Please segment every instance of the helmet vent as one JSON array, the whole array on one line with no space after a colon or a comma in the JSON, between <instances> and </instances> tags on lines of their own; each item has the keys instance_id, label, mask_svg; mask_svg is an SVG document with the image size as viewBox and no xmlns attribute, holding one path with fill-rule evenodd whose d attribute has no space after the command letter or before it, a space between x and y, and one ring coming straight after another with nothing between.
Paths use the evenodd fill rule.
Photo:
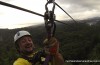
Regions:
<instances>
[{"instance_id":1,"label":"helmet vent","mask_svg":"<svg viewBox=\"0 0 100 65\"><path fill-rule=\"evenodd\" d=\"M18 31L17 36L20 36L20 33Z\"/></svg>"}]
</instances>

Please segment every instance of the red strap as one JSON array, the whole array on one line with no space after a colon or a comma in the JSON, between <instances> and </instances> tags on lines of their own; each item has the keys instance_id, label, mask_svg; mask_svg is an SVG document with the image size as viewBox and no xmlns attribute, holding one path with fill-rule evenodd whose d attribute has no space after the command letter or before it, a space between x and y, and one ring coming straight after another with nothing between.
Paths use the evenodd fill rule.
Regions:
<instances>
[{"instance_id":1,"label":"red strap","mask_svg":"<svg viewBox=\"0 0 100 65\"><path fill-rule=\"evenodd\" d=\"M49 50L51 54L56 54L57 50L57 43L54 43L56 44L49 49Z\"/></svg>"}]
</instances>

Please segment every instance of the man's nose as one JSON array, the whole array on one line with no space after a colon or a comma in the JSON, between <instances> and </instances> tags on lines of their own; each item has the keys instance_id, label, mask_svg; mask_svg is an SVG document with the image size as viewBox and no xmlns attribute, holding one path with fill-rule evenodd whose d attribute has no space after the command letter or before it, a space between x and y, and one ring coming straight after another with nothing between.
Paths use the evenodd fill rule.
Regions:
<instances>
[{"instance_id":1,"label":"man's nose","mask_svg":"<svg viewBox=\"0 0 100 65\"><path fill-rule=\"evenodd\" d=\"M26 39L26 42L29 43L30 43L30 40Z\"/></svg>"}]
</instances>

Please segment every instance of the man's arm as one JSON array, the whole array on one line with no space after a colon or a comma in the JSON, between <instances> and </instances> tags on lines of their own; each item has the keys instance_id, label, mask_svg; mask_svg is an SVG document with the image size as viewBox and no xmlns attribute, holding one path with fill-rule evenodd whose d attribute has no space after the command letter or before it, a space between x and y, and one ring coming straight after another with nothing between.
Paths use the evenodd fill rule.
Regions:
<instances>
[{"instance_id":1,"label":"man's arm","mask_svg":"<svg viewBox=\"0 0 100 65\"><path fill-rule=\"evenodd\" d=\"M52 37L49 41L47 40L46 39L45 44L49 44L50 48L45 48L45 51L49 53L46 54L49 54L53 56L52 63L55 63L52 65L63 65L64 64L64 60L62 55L61 54L60 52L59 54L59 43L57 39L53 37L53 39Z\"/></svg>"},{"instance_id":2,"label":"man's arm","mask_svg":"<svg viewBox=\"0 0 100 65\"><path fill-rule=\"evenodd\" d=\"M64 64L64 60L62 55L60 53L56 53L58 54L55 54L54 58L53 58L55 62L55 65L63 65Z\"/></svg>"}]
</instances>

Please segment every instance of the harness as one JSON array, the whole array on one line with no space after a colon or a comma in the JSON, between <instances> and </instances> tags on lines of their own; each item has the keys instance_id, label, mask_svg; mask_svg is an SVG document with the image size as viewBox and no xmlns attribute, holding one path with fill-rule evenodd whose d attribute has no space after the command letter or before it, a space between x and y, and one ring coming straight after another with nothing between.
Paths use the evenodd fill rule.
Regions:
<instances>
[{"instance_id":1,"label":"harness","mask_svg":"<svg viewBox=\"0 0 100 65\"><path fill-rule=\"evenodd\" d=\"M46 55L44 51L45 50L40 50L42 51L39 51L33 55L33 57L22 56L22 58L26 59L24 60L29 60L27 61L33 64L31 65L35 65L38 61L40 63L38 64L44 65L48 65L48 63L46 63L46 57L45 59ZM43 62L42 58L45 58ZM52 59L47 60L50 62L51 60Z\"/></svg>"}]
</instances>

